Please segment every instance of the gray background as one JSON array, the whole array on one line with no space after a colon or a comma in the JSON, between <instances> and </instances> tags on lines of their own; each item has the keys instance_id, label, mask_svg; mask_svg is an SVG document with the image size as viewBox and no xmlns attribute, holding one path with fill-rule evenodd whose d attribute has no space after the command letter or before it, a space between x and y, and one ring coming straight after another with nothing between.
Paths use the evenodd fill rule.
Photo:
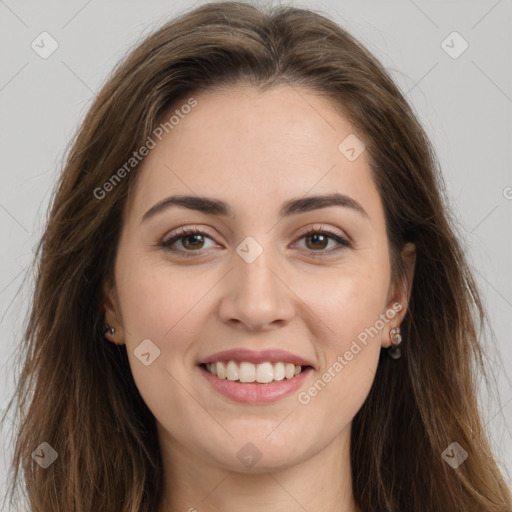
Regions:
<instances>
[{"instance_id":1,"label":"gray background","mask_svg":"<svg viewBox=\"0 0 512 512\"><path fill-rule=\"evenodd\" d=\"M512 54L512 0L446 1L399 0L393 1L310 1L291 4L320 10L354 34L381 60L408 98L432 140L440 160L453 209L459 221L459 230L485 299L496 338L496 349L490 353L489 368L498 383L499 397L482 388L483 419L508 482L512 471L512 389L509 370L512 366L512 346L510 338L512 303L511 255L512 183L511 161L512 145L512 70L509 59ZM20 288L44 222L48 202L66 147L98 89L121 57L139 40L170 17L202 2L94 0L46 1L0 0L0 145L0 239L3 247L0 253L0 405L4 406L13 389L16 364L12 354L20 334L30 295L30 287ZM58 48L47 60L40 57L30 45L45 30L58 42ZM0 487L4 486L11 445L4 430L0 480ZM464 41L449 35L456 30L470 46L459 56Z\"/></svg>"}]
</instances>

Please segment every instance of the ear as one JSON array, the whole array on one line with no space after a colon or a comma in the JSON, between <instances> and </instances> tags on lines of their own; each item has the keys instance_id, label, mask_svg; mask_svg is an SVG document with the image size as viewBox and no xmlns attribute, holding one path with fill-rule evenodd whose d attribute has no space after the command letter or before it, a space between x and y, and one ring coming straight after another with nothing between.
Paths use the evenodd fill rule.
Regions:
<instances>
[{"instance_id":1,"label":"ear","mask_svg":"<svg viewBox=\"0 0 512 512\"><path fill-rule=\"evenodd\" d=\"M105 314L105 323L109 326L114 328L116 330L113 334L108 330L104 335L105 338L114 343L120 345L124 344L124 337L125 337L122 319L120 312L119 302L116 289L114 284L105 284L103 291L103 306Z\"/></svg>"},{"instance_id":2,"label":"ear","mask_svg":"<svg viewBox=\"0 0 512 512\"><path fill-rule=\"evenodd\" d=\"M382 347L389 347L391 344L391 329L399 327L403 320L407 311L411 293L416 261L416 247L414 243L408 242L402 247L401 256L405 271L405 278L403 282L399 283L393 283L386 310L395 313L391 319L391 313L388 313L390 320L386 327L382 337Z\"/></svg>"}]
</instances>

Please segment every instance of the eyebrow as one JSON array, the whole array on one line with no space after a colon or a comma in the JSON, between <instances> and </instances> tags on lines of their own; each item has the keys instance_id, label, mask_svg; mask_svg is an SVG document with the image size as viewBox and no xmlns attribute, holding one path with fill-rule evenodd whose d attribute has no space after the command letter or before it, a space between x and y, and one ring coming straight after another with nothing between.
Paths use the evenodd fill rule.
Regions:
<instances>
[{"instance_id":1,"label":"eyebrow","mask_svg":"<svg viewBox=\"0 0 512 512\"><path fill-rule=\"evenodd\" d=\"M174 206L181 207L212 215L227 217L233 216L233 212L228 204L221 200L205 197L181 195L174 195L163 199L150 208L142 217L141 223L154 216ZM351 209L368 218L368 214L361 205L357 201L346 195L338 193L332 193L330 194L294 198L283 203L280 212L281 217L293 215L333 206L345 207Z\"/></svg>"}]
</instances>

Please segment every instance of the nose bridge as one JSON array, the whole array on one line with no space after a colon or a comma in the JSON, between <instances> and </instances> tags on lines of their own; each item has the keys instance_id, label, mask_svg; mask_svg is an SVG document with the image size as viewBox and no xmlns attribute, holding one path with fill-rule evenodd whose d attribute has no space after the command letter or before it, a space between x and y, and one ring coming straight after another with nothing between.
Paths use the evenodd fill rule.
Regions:
<instances>
[{"instance_id":1,"label":"nose bridge","mask_svg":"<svg viewBox=\"0 0 512 512\"><path fill-rule=\"evenodd\" d=\"M254 260L246 260L239 253L235 271L245 292L257 294L261 292L266 293L272 291L272 297L275 297L278 292L276 289L276 276L270 269L277 266L276 261L275 252L272 248L267 246Z\"/></svg>"},{"instance_id":2,"label":"nose bridge","mask_svg":"<svg viewBox=\"0 0 512 512\"><path fill-rule=\"evenodd\" d=\"M273 303L277 302L282 291L278 288L283 285L279 283L274 273L270 269L277 266L275 250L267 243L265 248L253 239L242 243L237 249L238 262L236 259L235 278L237 281L236 291L239 301L252 299L261 306L265 303L269 305Z\"/></svg>"},{"instance_id":3,"label":"nose bridge","mask_svg":"<svg viewBox=\"0 0 512 512\"><path fill-rule=\"evenodd\" d=\"M237 246L234 262L234 268L229 277L230 281L229 292L223 299L221 313L225 321L236 321L244 323L250 329L262 328L277 321L289 320L293 312L293 305L289 296L290 292L278 276L279 272L278 256L274 248L258 243L253 237L248 237ZM267 242L272 237L266 237Z\"/></svg>"}]
</instances>

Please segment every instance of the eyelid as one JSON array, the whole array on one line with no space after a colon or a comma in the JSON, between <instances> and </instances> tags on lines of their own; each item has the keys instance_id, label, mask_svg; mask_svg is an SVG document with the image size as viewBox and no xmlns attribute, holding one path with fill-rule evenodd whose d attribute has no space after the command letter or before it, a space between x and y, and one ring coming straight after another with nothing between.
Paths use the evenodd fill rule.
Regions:
<instances>
[{"instance_id":1,"label":"eyelid","mask_svg":"<svg viewBox=\"0 0 512 512\"><path fill-rule=\"evenodd\" d=\"M295 244L303 238L307 236L311 236L315 234L324 234L337 243L336 247L330 249L317 251L304 249L300 249L306 251L314 257L327 257L332 254L344 249L353 247L353 242L346 234L339 233L332 228L323 226L317 224L311 225L304 229L296 238L294 244ZM177 254L187 256L199 256L207 251L203 249L199 249L195 251L187 251L180 249L176 249L172 248L172 244L192 234L206 235L209 238L215 241L215 237L205 228L199 228L195 225L191 226L183 226L173 231L167 236L157 245L161 246L168 251Z\"/></svg>"},{"instance_id":2,"label":"eyelid","mask_svg":"<svg viewBox=\"0 0 512 512\"><path fill-rule=\"evenodd\" d=\"M306 236L310 236L314 234L324 234L337 243L336 247L329 249L316 251L310 250L306 250L311 257L316 258L327 258L332 255L336 255L341 251L348 248L353 248L353 243L351 238L334 230L334 228L317 225L309 226L307 229L298 236L297 242L304 238Z\"/></svg>"},{"instance_id":3,"label":"eyelid","mask_svg":"<svg viewBox=\"0 0 512 512\"><path fill-rule=\"evenodd\" d=\"M208 236L213 239L213 235L203 228L199 229L197 226L193 225L194 226L183 226L176 229L167 234L164 238L162 242L165 243L173 239L186 236L192 234L204 234Z\"/></svg>"},{"instance_id":4,"label":"eyelid","mask_svg":"<svg viewBox=\"0 0 512 512\"><path fill-rule=\"evenodd\" d=\"M343 232L339 232L333 228L327 226L323 226L318 224L314 224L307 227L304 232L303 232L298 236L301 237L308 235L319 233L325 233L336 237L345 239L347 242L352 243L350 237Z\"/></svg>"},{"instance_id":5,"label":"eyelid","mask_svg":"<svg viewBox=\"0 0 512 512\"><path fill-rule=\"evenodd\" d=\"M155 244L158 246L169 252L186 257L191 256L200 256L207 251L203 249L199 249L195 251L189 251L173 248L171 245L192 234L206 235L209 238L215 241L215 237L205 228L199 228L195 225L191 226L183 226L172 231L166 235L164 237L161 242Z\"/></svg>"}]
</instances>

